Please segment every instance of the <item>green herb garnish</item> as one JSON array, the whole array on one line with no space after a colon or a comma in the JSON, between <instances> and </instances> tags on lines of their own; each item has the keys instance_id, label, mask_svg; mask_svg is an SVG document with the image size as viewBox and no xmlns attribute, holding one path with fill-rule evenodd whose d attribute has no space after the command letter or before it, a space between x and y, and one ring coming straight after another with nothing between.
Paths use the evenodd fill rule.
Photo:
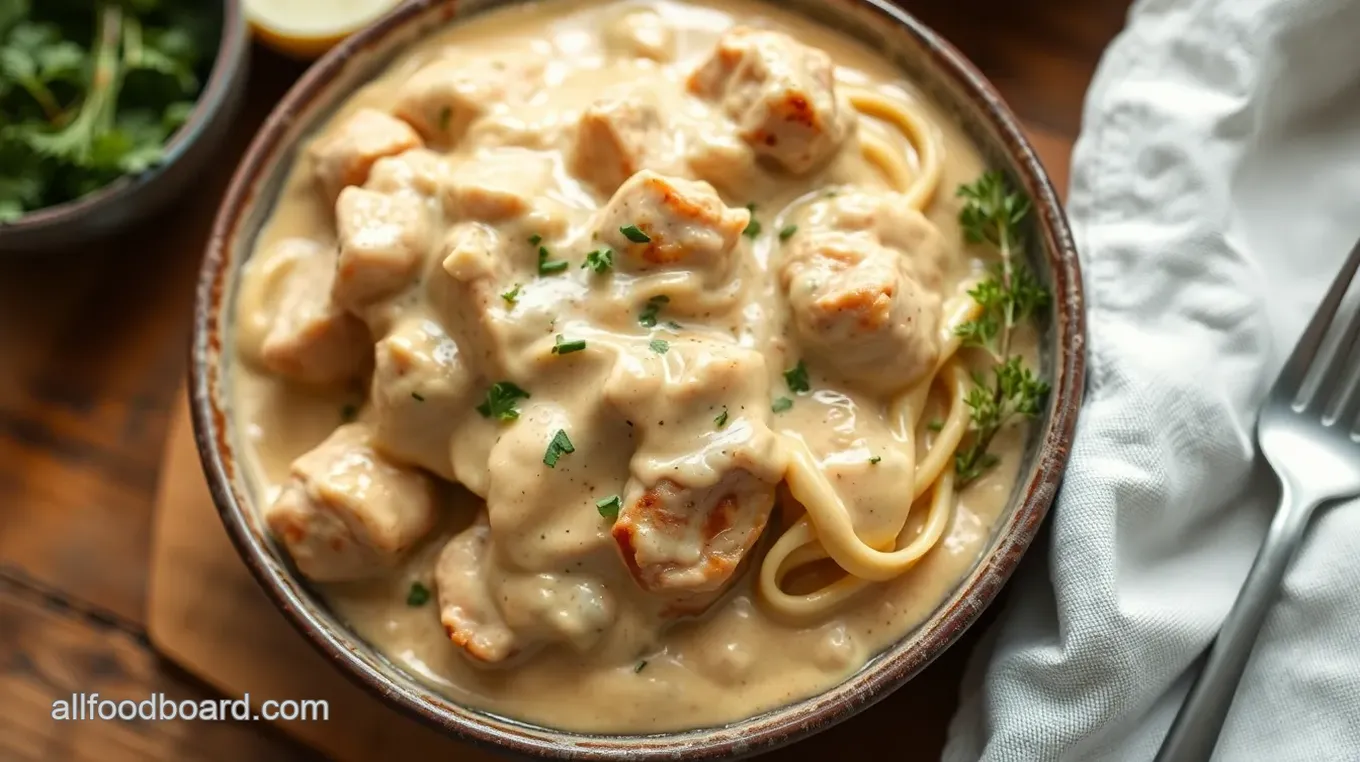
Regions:
<instances>
[{"instance_id":1,"label":"green herb garnish","mask_svg":"<svg viewBox=\"0 0 1360 762\"><path fill-rule=\"evenodd\" d=\"M1030 209L1028 198L1011 190L1000 172L988 171L972 184L961 185L956 194L965 201L958 218L966 241L987 244L996 249L1001 257L991 276L968 292L981 308L980 315L955 329L965 345L985 351L993 359L990 379L979 373L973 373L974 386L964 398L971 417L966 443L954 456L960 486L966 485L999 461L987 450L996 435L1013 417L1031 418L1037 415L1050 386L1024 365L1020 356L1010 354L1013 329L1020 321L1037 315L1050 303L1049 293L1014 255L1023 248L1019 229Z\"/></svg>"},{"instance_id":2,"label":"green herb garnish","mask_svg":"<svg viewBox=\"0 0 1360 762\"><path fill-rule=\"evenodd\" d=\"M657 316L662 307L670 302L669 296L664 295L657 295L649 299L641 312L639 313L638 322L645 327L654 327L657 323Z\"/></svg>"},{"instance_id":3,"label":"green herb garnish","mask_svg":"<svg viewBox=\"0 0 1360 762\"><path fill-rule=\"evenodd\" d=\"M530 236L527 240L532 246L536 246L540 245L543 239L541 235L535 234Z\"/></svg>"},{"instance_id":4,"label":"green herb garnish","mask_svg":"<svg viewBox=\"0 0 1360 762\"><path fill-rule=\"evenodd\" d=\"M729 412L725 407L722 412L717 416L714 419L715 426L719 429L724 428L729 419Z\"/></svg>"},{"instance_id":5,"label":"green herb garnish","mask_svg":"<svg viewBox=\"0 0 1360 762\"><path fill-rule=\"evenodd\" d=\"M616 520L621 509L621 499L619 495L615 495L602 499L596 502L596 506L600 516L611 521Z\"/></svg>"},{"instance_id":6,"label":"green herb garnish","mask_svg":"<svg viewBox=\"0 0 1360 762\"><path fill-rule=\"evenodd\" d=\"M648 660L642 660L635 666L634 670L635 674L639 673L645 669L648 664Z\"/></svg>"},{"instance_id":7,"label":"green herb garnish","mask_svg":"<svg viewBox=\"0 0 1360 762\"><path fill-rule=\"evenodd\" d=\"M499 296L508 304L513 306L516 302L521 291L521 285L517 283L511 290L504 292Z\"/></svg>"},{"instance_id":8,"label":"green herb garnish","mask_svg":"<svg viewBox=\"0 0 1360 762\"><path fill-rule=\"evenodd\" d=\"M781 413L790 409L794 404L792 399L785 397L779 397L774 400L771 406L772 412L777 413Z\"/></svg>"},{"instance_id":9,"label":"green herb garnish","mask_svg":"<svg viewBox=\"0 0 1360 762\"><path fill-rule=\"evenodd\" d=\"M554 354L563 355L583 350L586 348L587 344L585 340L563 341L563 335L557 334L555 340L555 344L551 351Z\"/></svg>"},{"instance_id":10,"label":"green herb garnish","mask_svg":"<svg viewBox=\"0 0 1360 762\"><path fill-rule=\"evenodd\" d=\"M554 435L547 448L543 459L543 463L548 466L554 468L562 455L572 453L576 450L564 430L559 429Z\"/></svg>"},{"instance_id":11,"label":"green herb garnish","mask_svg":"<svg viewBox=\"0 0 1360 762\"><path fill-rule=\"evenodd\" d=\"M783 373L787 385L790 391L797 393L806 392L810 390L810 384L806 368L804 363L801 359L792 369L788 370Z\"/></svg>"},{"instance_id":12,"label":"green herb garnish","mask_svg":"<svg viewBox=\"0 0 1360 762\"><path fill-rule=\"evenodd\" d=\"M872 456L868 462L872 465L878 464L882 460L881 456Z\"/></svg>"},{"instance_id":13,"label":"green herb garnish","mask_svg":"<svg viewBox=\"0 0 1360 762\"><path fill-rule=\"evenodd\" d=\"M649 243L652 239L636 225L623 226L619 229L621 234L630 241L636 243Z\"/></svg>"},{"instance_id":14,"label":"green herb garnish","mask_svg":"<svg viewBox=\"0 0 1360 762\"><path fill-rule=\"evenodd\" d=\"M0 0L0 224L16 220L31 211L75 200L124 176L145 172L162 162L165 142L180 128L193 108L220 34L197 4L181 0L95 1L74 3L51 0Z\"/></svg>"},{"instance_id":15,"label":"green herb garnish","mask_svg":"<svg viewBox=\"0 0 1360 762\"><path fill-rule=\"evenodd\" d=\"M786 241L796 234L798 229L797 225L790 224L782 229L779 233L779 237L781 241Z\"/></svg>"},{"instance_id":16,"label":"green herb garnish","mask_svg":"<svg viewBox=\"0 0 1360 762\"><path fill-rule=\"evenodd\" d=\"M425 605L429 600L431 596L429 589L423 584L417 581L411 584L406 600L406 604L411 607L419 607Z\"/></svg>"},{"instance_id":17,"label":"green herb garnish","mask_svg":"<svg viewBox=\"0 0 1360 762\"><path fill-rule=\"evenodd\" d=\"M511 421L519 418L519 411L516 406L517 400L530 398L530 394L513 383L506 381L493 384L487 393L485 401L477 406L476 410L485 418L494 418L501 421Z\"/></svg>"},{"instance_id":18,"label":"green herb garnish","mask_svg":"<svg viewBox=\"0 0 1360 762\"><path fill-rule=\"evenodd\" d=\"M931 420L927 425L927 429L934 432L938 432L941 431L944 425L944 422L940 420Z\"/></svg>"},{"instance_id":19,"label":"green herb garnish","mask_svg":"<svg viewBox=\"0 0 1360 762\"><path fill-rule=\"evenodd\" d=\"M666 354L669 350L669 344L667 341L660 339L654 339L649 342L649 346L652 351L658 354Z\"/></svg>"},{"instance_id":20,"label":"green herb garnish","mask_svg":"<svg viewBox=\"0 0 1360 762\"><path fill-rule=\"evenodd\" d=\"M742 235L752 239L756 238L760 233L762 229L761 223L756 219L754 215L757 205L753 202L747 204L746 207L751 214L750 220L746 228L743 230Z\"/></svg>"},{"instance_id":21,"label":"green herb garnish","mask_svg":"<svg viewBox=\"0 0 1360 762\"><path fill-rule=\"evenodd\" d=\"M549 261L550 252L546 247L540 246L538 252L538 271L540 275L547 275L556 274L565 271L568 266L568 262L564 260Z\"/></svg>"},{"instance_id":22,"label":"green herb garnish","mask_svg":"<svg viewBox=\"0 0 1360 762\"><path fill-rule=\"evenodd\" d=\"M611 249L596 250L588 253L581 267L590 269L599 274L603 274L612 269L613 263L613 253Z\"/></svg>"}]
</instances>

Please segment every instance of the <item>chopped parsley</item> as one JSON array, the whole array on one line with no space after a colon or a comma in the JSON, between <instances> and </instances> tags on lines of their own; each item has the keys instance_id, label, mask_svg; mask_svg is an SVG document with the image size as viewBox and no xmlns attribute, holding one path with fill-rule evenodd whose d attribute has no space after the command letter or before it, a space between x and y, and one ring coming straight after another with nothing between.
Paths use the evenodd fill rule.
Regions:
<instances>
[{"instance_id":1,"label":"chopped parsley","mask_svg":"<svg viewBox=\"0 0 1360 762\"><path fill-rule=\"evenodd\" d=\"M596 506L600 516L611 521L616 520L621 509L621 497L617 494L597 501Z\"/></svg>"},{"instance_id":2,"label":"chopped parsley","mask_svg":"<svg viewBox=\"0 0 1360 762\"><path fill-rule=\"evenodd\" d=\"M642 660L636 665L634 669L634 674L639 673L645 669L648 664L648 660Z\"/></svg>"},{"instance_id":3,"label":"chopped parsley","mask_svg":"<svg viewBox=\"0 0 1360 762\"><path fill-rule=\"evenodd\" d=\"M745 206L752 215L748 224L741 234L747 237L753 239L760 235L762 228L761 223L756 219L754 215L756 208L755 203L749 203Z\"/></svg>"},{"instance_id":4,"label":"chopped parsley","mask_svg":"<svg viewBox=\"0 0 1360 762\"><path fill-rule=\"evenodd\" d=\"M779 237L781 241L786 241L794 235L795 235L798 229L797 225L790 224L783 228L779 233Z\"/></svg>"},{"instance_id":5,"label":"chopped parsley","mask_svg":"<svg viewBox=\"0 0 1360 762\"><path fill-rule=\"evenodd\" d=\"M503 292L500 296L508 305L515 305L521 291L521 284L516 283L513 288L506 292Z\"/></svg>"},{"instance_id":6,"label":"chopped parsley","mask_svg":"<svg viewBox=\"0 0 1360 762\"><path fill-rule=\"evenodd\" d=\"M658 295L649 299L638 317L638 323L646 327L654 327L657 323L657 315L662 307L670 302L669 296L663 295Z\"/></svg>"},{"instance_id":7,"label":"chopped parsley","mask_svg":"<svg viewBox=\"0 0 1360 762\"><path fill-rule=\"evenodd\" d=\"M779 397L774 400L771 406L772 412L779 413L789 410L794 404L792 399L785 397Z\"/></svg>"},{"instance_id":8,"label":"chopped parsley","mask_svg":"<svg viewBox=\"0 0 1360 762\"><path fill-rule=\"evenodd\" d=\"M651 238L636 225L627 225L619 228L621 234L630 241L636 243L647 243L651 242Z\"/></svg>"},{"instance_id":9,"label":"chopped parsley","mask_svg":"<svg viewBox=\"0 0 1360 762\"><path fill-rule=\"evenodd\" d=\"M927 427L930 431L937 432L941 431L944 425L944 422L940 420L931 420L927 425Z\"/></svg>"},{"instance_id":10,"label":"chopped parsley","mask_svg":"<svg viewBox=\"0 0 1360 762\"><path fill-rule=\"evenodd\" d=\"M669 344L667 341L660 339L654 339L649 342L649 346L652 351L658 354L666 354L669 350Z\"/></svg>"},{"instance_id":11,"label":"chopped parsley","mask_svg":"<svg viewBox=\"0 0 1360 762\"><path fill-rule=\"evenodd\" d=\"M565 454L573 453L575 449L564 430L559 428L548 445L542 462L549 467L554 468L561 457Z\"/></svg>"},{"instance_id":12,"label":"chopped parsley","mask_svg":"<svg viewBox=\"0 0 1360 762\"><path fill-rule=\"evenodd\" d=\"M429 589L419 581L415 581L411 585L406 600L406 604L411 607L419 607L425 605L429 600L431 596Z\"/></svg>"},{"instance_id":13,"label":"chopped parsley","mask_svg":"<svg viewBox=\"0 0 1360 762\"><path fill-rule=\"evenodd\" d=\"M421 402L425 402L425 397L416 391L411 392L411 397L417 401Z\"/></svg>"},{"instance_id":14,"label":"chopped parsley","mask_svg":"<svg viewBox=\"0 0 1360 762\"><path fill-rule=\"evenodd\" d=\"M795 367L782 373L791 392L798 393L806 392L810 390L810 386L807 371L804 363L801 359Z\"/></svg>"},{"instance_id":15,"label":"chopped parsley","mask_svg":"<svg viewBox=\"0 0 1360 762\"><path fill-rule=\"evenodd\" d=\"M447 132L450 126L452 115L452 111L451 107L445 106L440 111L438 117L438 125L441 132Z\"/></svg>"},{"instance_id":16,"label":"chopped parsley","mask_svg":"<svg viewBox=\"0 0 1360 762\"><path fill-rule=\"evenodd\" d=\"M534 234L528 238L528 242L534 246L538 246L543 240L542 236L538 234Z\"/></svg>"},{"instance_id":17,"label":"chopped parsley","mask_svg":"<svg viewBox=\"0 0 1360 762\"><path fill-rule=\"evenodd\" d=\"M517 400L530 398L530 394L513 383L506 381L493 384L487 393L485 401L475 408L485 418L493 418L503 421L511 421L519 418L519 411L516 406Z\"/></svg>"},{"instance_id":18,"label":"chopped parsley","mask_svg":"<svg viewBox=\"0 0 1360 762\"><path fill-rule=\"evenodd\" d=\"M611 249L605 248L605 249L592 251L587 254L584 262L582 263L581 268L589 268L599 275L608 272L613 266L613 253Z\"/></svg>"},{"instance_id":19,"label":"chopped parsley","mask_svg":"<svg viewBox=\"0 0 1360 762\"><path fill-rule=\"evenodd\" d=\"M883 459L879 456L872 456L868 462L872 465L876 465Z\"/></svg>"},{"instance_id":20,"label":"chopped parsley","mask_svg":"<svg viewBox=\"0 0 1360 762\"><path fill-rule=\"evenodd\" d=\"M727 408L724 408L720 414L714 418L714 423L718 429L722 429L728 423L729 415Z\"/></svg>"},{"instance_id":21,"label":"chopped parsley","mask_svg":"<svg viewBox=\"0 0 1360 762\"><path fill-rule=\"evenodd\" d=\"M563 341L563 335L557 333L554 346L551 350L553 354L563 355L583 350L586 348L587 344L585 340Z\"/></svg>"},{"instance_id":22,"label":"chopped parsley","mask_svg":"<svg viewBox=\"0 0 1360 762\"><path fill-rule=\"evenodd\" d=\"M540 275L548 275L560 273L566 270L568 266L568 262L561 260L549 261L550 253L546 247L540 246L538 252L538 271Z\"/></svg>"}]
</instances>

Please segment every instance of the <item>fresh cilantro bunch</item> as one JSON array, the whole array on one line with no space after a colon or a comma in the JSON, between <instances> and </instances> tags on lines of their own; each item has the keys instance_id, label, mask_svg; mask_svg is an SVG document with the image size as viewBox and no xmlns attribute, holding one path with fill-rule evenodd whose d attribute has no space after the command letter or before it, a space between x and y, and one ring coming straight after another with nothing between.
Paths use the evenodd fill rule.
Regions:
<instances>
[{"instance_id":1,"label":"fresh cilantro bunch","mask_svg":"<svg viewBox=\"0 0 1360 762\"><path fill-rule=\"evenodd\" d=\"M0 224L13 221L30 211L76 199L124 175L144 172L160 162L165 142L185 121L200 91L219 32L213 19L193 0L0 0Z\"/></svg>"},{"instance_id":2,"label":"fresh cilantro bunch","mask_svg":"<svg viewBox=\"0 0 1360 762\"><path fill-rule=\"evenodd\" d=\"M977 317L955 329L965 345L985 351L992 359L991 375L973 373L974 386L964 398L971 418L968 437L955 455L956 468L961 485L974 480L998 461L988 450L995 435L1014 417L1031 418L1037 415L1050 386L1035 375L1010 348L1013 329L1020 322L1042 314L1051 300L1048 292L1016 255L1021 247L1020 228L1031 207L1027 198L1010 190L1001 173L990 170L973 183L960 186L957 195L966 201L958 217L964 236L969 242L989 244L997 250L1001 259L992 269L991 275L968 292L981 308Z\"/></svg>"}]
</instances>

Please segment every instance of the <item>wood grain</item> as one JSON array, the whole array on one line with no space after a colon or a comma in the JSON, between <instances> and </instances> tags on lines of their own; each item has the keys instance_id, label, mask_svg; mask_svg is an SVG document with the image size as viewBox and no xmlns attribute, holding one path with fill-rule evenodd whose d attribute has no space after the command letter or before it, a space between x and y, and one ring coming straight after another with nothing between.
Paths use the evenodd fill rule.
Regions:
<instances>
[{"instance_id":1,"label":"wood grain","mask_svg":"<svg viewBox=\"0 0 1360 762\"><path fill-rule=\"evenodd\" d=\"M136 728L104 723L69 725L50 721L50 701L69 686L139 695L161 688L191 697L216 694L152 653L145 629L153 503L161 467L161 445L172 419L182 378L195 270L222 186L259 122L303 68L257 48L252 67L248 106L217 166L178 208L126 235L78 250L25 259L0 259L0 708L0 759L196 760L297 758L300 749L263 726L201 723ZM911 0L902 4L974 59L1026 123L1058 186L1066 187L1067 149L1079 126L1083 94L1102 48L1121 24L1129 0ZM884 707L798 747L826 754L857 744L864 733L900 729L903 717L913 717L913 749L935 750L942 741L972 633ZM234 587L194 589L198 608L180 608L184 631L202 638L211 633L212 595L264 598L250 580L238 576ZM277 614L265 634L231 629L244 648L256 638L296 637ZM380 730L362 729L353 748L375 752L388 742ZM321 685L355 690L327 667ZM301 662L321 659L305 647L291 652ZM220 533L215 517L199 517L204 526ZM197 465L172 466L196 476Z\"/></svg>"}]
</instances>

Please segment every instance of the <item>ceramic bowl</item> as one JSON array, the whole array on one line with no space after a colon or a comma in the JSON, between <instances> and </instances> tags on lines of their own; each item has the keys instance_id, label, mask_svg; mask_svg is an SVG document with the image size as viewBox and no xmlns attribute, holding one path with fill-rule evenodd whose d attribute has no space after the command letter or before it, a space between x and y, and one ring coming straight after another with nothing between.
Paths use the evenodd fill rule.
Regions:
<instances>
[{"instance_id":1,"label":"ceramic bowl","mask_svg":"<svg viewBox=\"0 0 1360 762\"><path fill-rule=\"evenodd\" d=\"M1013 114L982 75L950 45L900 9L882 0L785 0L784 7L853 36L895 62L925 93L955 116L992 166L1003 170L1034 202L1031 266L1053 291L1054 311L1041 336L1041 369L1053 384L1047 407L1033 430L1011 500L978 563L926 620L842 683L818 695L730 725L664 734L624 736L578 734L525 724L454 703L395 666L350 631L288 566L261 524L240 464L241 433L231 425L229 377L234 299L242 270L302 141L358 86L377 75L394 55L433 30L515 0L413 0L332 51L310 69L274 110L240 165L216 220L199 281L191 361L193 414L198 445L213 496L227 530L254 575L295 626L340 669L380 699L450 734L505 750L540 757L579 760L695 760L743 756L792 742L850 717L905 683L950 646L994 599L1034 537L1054 497L1071 443L1083 386L1085 343L1084 311L1077 257L1058 197Z\"/></svg>"},{"instance_id":2,"label":"ceramic bowl","mask_svg":"<svg viewBox=\"0 0 1360 762\"><path fill-rule=\"evenodd\" d=\"M110 235L156 214L189 191L194 181L201 176L228 135L243 98L248 72L250 38L241 0L228 0L203 6L219 16L221 34L208 78L186 122L167 140L163 162L143 173L125 176L77 200L31 212L12 223L0 224L0 254L34 252L75 247Z\"/></svg>"}]
</instances>

